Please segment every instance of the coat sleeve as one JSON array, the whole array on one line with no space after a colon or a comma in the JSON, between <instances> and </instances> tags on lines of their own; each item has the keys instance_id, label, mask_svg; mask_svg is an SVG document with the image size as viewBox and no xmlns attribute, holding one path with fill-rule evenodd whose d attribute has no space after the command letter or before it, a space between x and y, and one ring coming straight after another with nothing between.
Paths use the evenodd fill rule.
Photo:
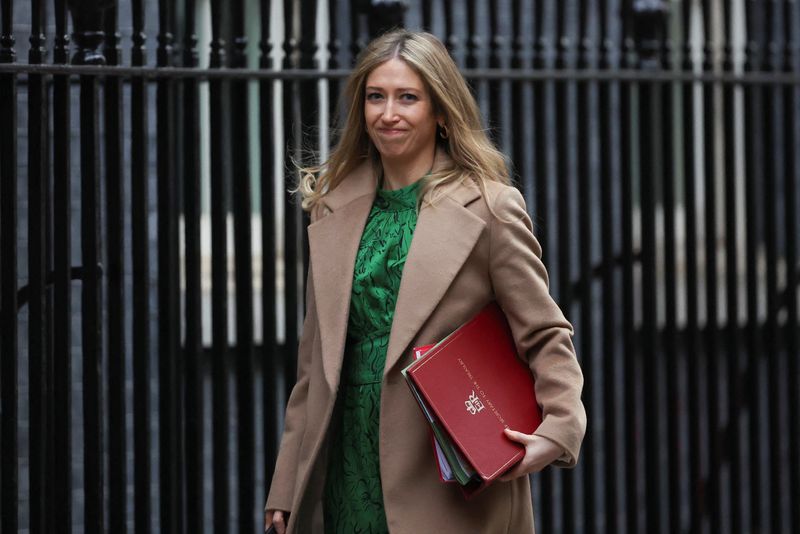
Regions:
<instances>
[{"instance_id":1,"label":"coat sleeve","mask_svg":"<svg viewBox=\"0 0 800 534\"><path fill-rule=\"evenodd\" d=\"M289 398L286 409L284 427L269 494L264 509L291 511L296 479L299 451L305 430L307 406L306 406L313 344L318 331L317 314L313 286L312 267L309 266L306 288L306 313L299 342L298 351L297 379ZM315 213L312 213L312 223L315 219Z\"/></svg>"},{"instance_id":2,"label":"coat sleeve","mask_svg":"<svg viewBox=\"0 0 800 534\"><path fill-rule=\"evenodd\" d=\"M534 376L537 399L542 409L543 421L534 434L548 438L561 446L565 453L554 464L563 467L571 467L576 464L586 427L586 414L581 399L583 377L572 342L572 327L549 293L547 272L541 260L541 247L532 232L531 220L527 213L522 196L516 188L508 187L498 194L493 206L497 216L492 218L490 240L490 276L497 301L507 316L520 356L525 358Z\"/></svg>"}]
</instances>

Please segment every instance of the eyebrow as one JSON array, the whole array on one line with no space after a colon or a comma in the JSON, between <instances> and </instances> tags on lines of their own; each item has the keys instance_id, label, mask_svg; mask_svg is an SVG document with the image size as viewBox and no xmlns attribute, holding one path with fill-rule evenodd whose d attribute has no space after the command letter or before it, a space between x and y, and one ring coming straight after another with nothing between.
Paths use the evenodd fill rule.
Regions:
<instances>
[{"instance_id":1,"label":"eyebrow","mask_svg":"<svg viewBox=\"0 0 800 534\"><path fill-rule=\"evenodd\" d=\"M422 92L422 89L410 87L400 87L402 88L397 88L396 91L405 91L418 92ZM385 89L384 88L377 86L368 86L364 89L369 90L379 90L383 91Z\"/></svg>"}]
</instances>

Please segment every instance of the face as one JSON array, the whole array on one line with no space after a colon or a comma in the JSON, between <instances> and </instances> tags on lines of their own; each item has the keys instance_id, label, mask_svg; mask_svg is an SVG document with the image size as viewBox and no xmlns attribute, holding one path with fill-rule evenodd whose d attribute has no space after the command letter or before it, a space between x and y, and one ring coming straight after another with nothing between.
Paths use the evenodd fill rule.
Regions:
<instances>
[{"instance_id":1,"label":"face","mask_svg":"<svg viewBox=\"0 0 800 534\"><path fill-rule=\"evenodd\" d=\"M365 86L365 115L367 132L383 159L395 160L400 159L409 164L429 156L435 144L437 122L429 92L419 75L401 59L393 58L376 67L367 78Z\"/></svg>"}]
</instances>

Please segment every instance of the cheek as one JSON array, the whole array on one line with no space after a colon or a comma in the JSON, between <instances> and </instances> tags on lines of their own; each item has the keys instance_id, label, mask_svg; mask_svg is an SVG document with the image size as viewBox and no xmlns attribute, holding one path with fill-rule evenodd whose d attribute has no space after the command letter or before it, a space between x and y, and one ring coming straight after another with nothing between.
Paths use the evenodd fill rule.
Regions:
<instances>
[{"instance_id":1,"label":"cheek","mask_svg":"<svg viewBox=\"0 0 800 534\"><path fill-rule=\"evenodd\" d=\"M432 120L426 120L420 123L420 133L426 137L435 137L436 133L436 127L437 123Z\"/></svg>"},{"instance_id":2,"label":"cheek","mask_svg":"<svg viewBox=\"0 0 800 534\"><path fill-rule=\"evenodd\" d=\"M368 109L365 109L364 118L364 123L367 130L369 131L374 123L374 114L370 113Z\"/></svg>"},{"instance_id":3,"label":"cheek","mask_svg":"<svg viewBox=\"0 0 800 534\"><path fill-rule=\"evenodd\" d=\"M416 118L416 123L421 134L426 136L431 135L435 135L437 122L430 112L426 110L424 113L420 113Z\"/></svg>"},{"instance_id":4,"label":"cheek","mask_svg":"<svg viewBox=\"0 0 800 534\"><path fill-rule=\"evenodd\" d=\"M373 130L373 129L369 123L367 123L366 128L366 133L368 138L373 145L374 145L378 144L379 140L375 137Z\"/></svg>"}]
</instances>

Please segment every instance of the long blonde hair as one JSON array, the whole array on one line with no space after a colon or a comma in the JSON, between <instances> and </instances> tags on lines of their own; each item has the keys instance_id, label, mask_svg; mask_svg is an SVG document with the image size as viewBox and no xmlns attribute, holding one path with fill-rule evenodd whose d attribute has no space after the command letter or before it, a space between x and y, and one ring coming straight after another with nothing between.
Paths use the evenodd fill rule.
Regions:
<instances>
[{"instance_id":1,"label":"long blonde hair","mask_svg":"<svg viewBox=\"0 0 800 534\"><path fill-rule=\"evenodd\" d=\"M310 210L329 192L336 188L346 176L366 160L370 160L376 170L380 169L380 155L367 134L364 113L366 80L374 69L390 59L398 58L404 61L421 77L431 96L435 114L443 116L447 134L446 140L437 135L437 142L450 157L452 163L425 177L419 196L420 200L438 186L454 181L472 179L486 196L485 182L494 181L509 184L510 179L504 156L488 138L483 128L479 108L466 82L441 41L430 33L399 29L387 33L373 40L360 54L355 67L348 79L342 97L347 107L339 132L339 140L325 163L300 169L300 180L296 192L301 193L303 209Z\"/></svg>"}]
</instances>

